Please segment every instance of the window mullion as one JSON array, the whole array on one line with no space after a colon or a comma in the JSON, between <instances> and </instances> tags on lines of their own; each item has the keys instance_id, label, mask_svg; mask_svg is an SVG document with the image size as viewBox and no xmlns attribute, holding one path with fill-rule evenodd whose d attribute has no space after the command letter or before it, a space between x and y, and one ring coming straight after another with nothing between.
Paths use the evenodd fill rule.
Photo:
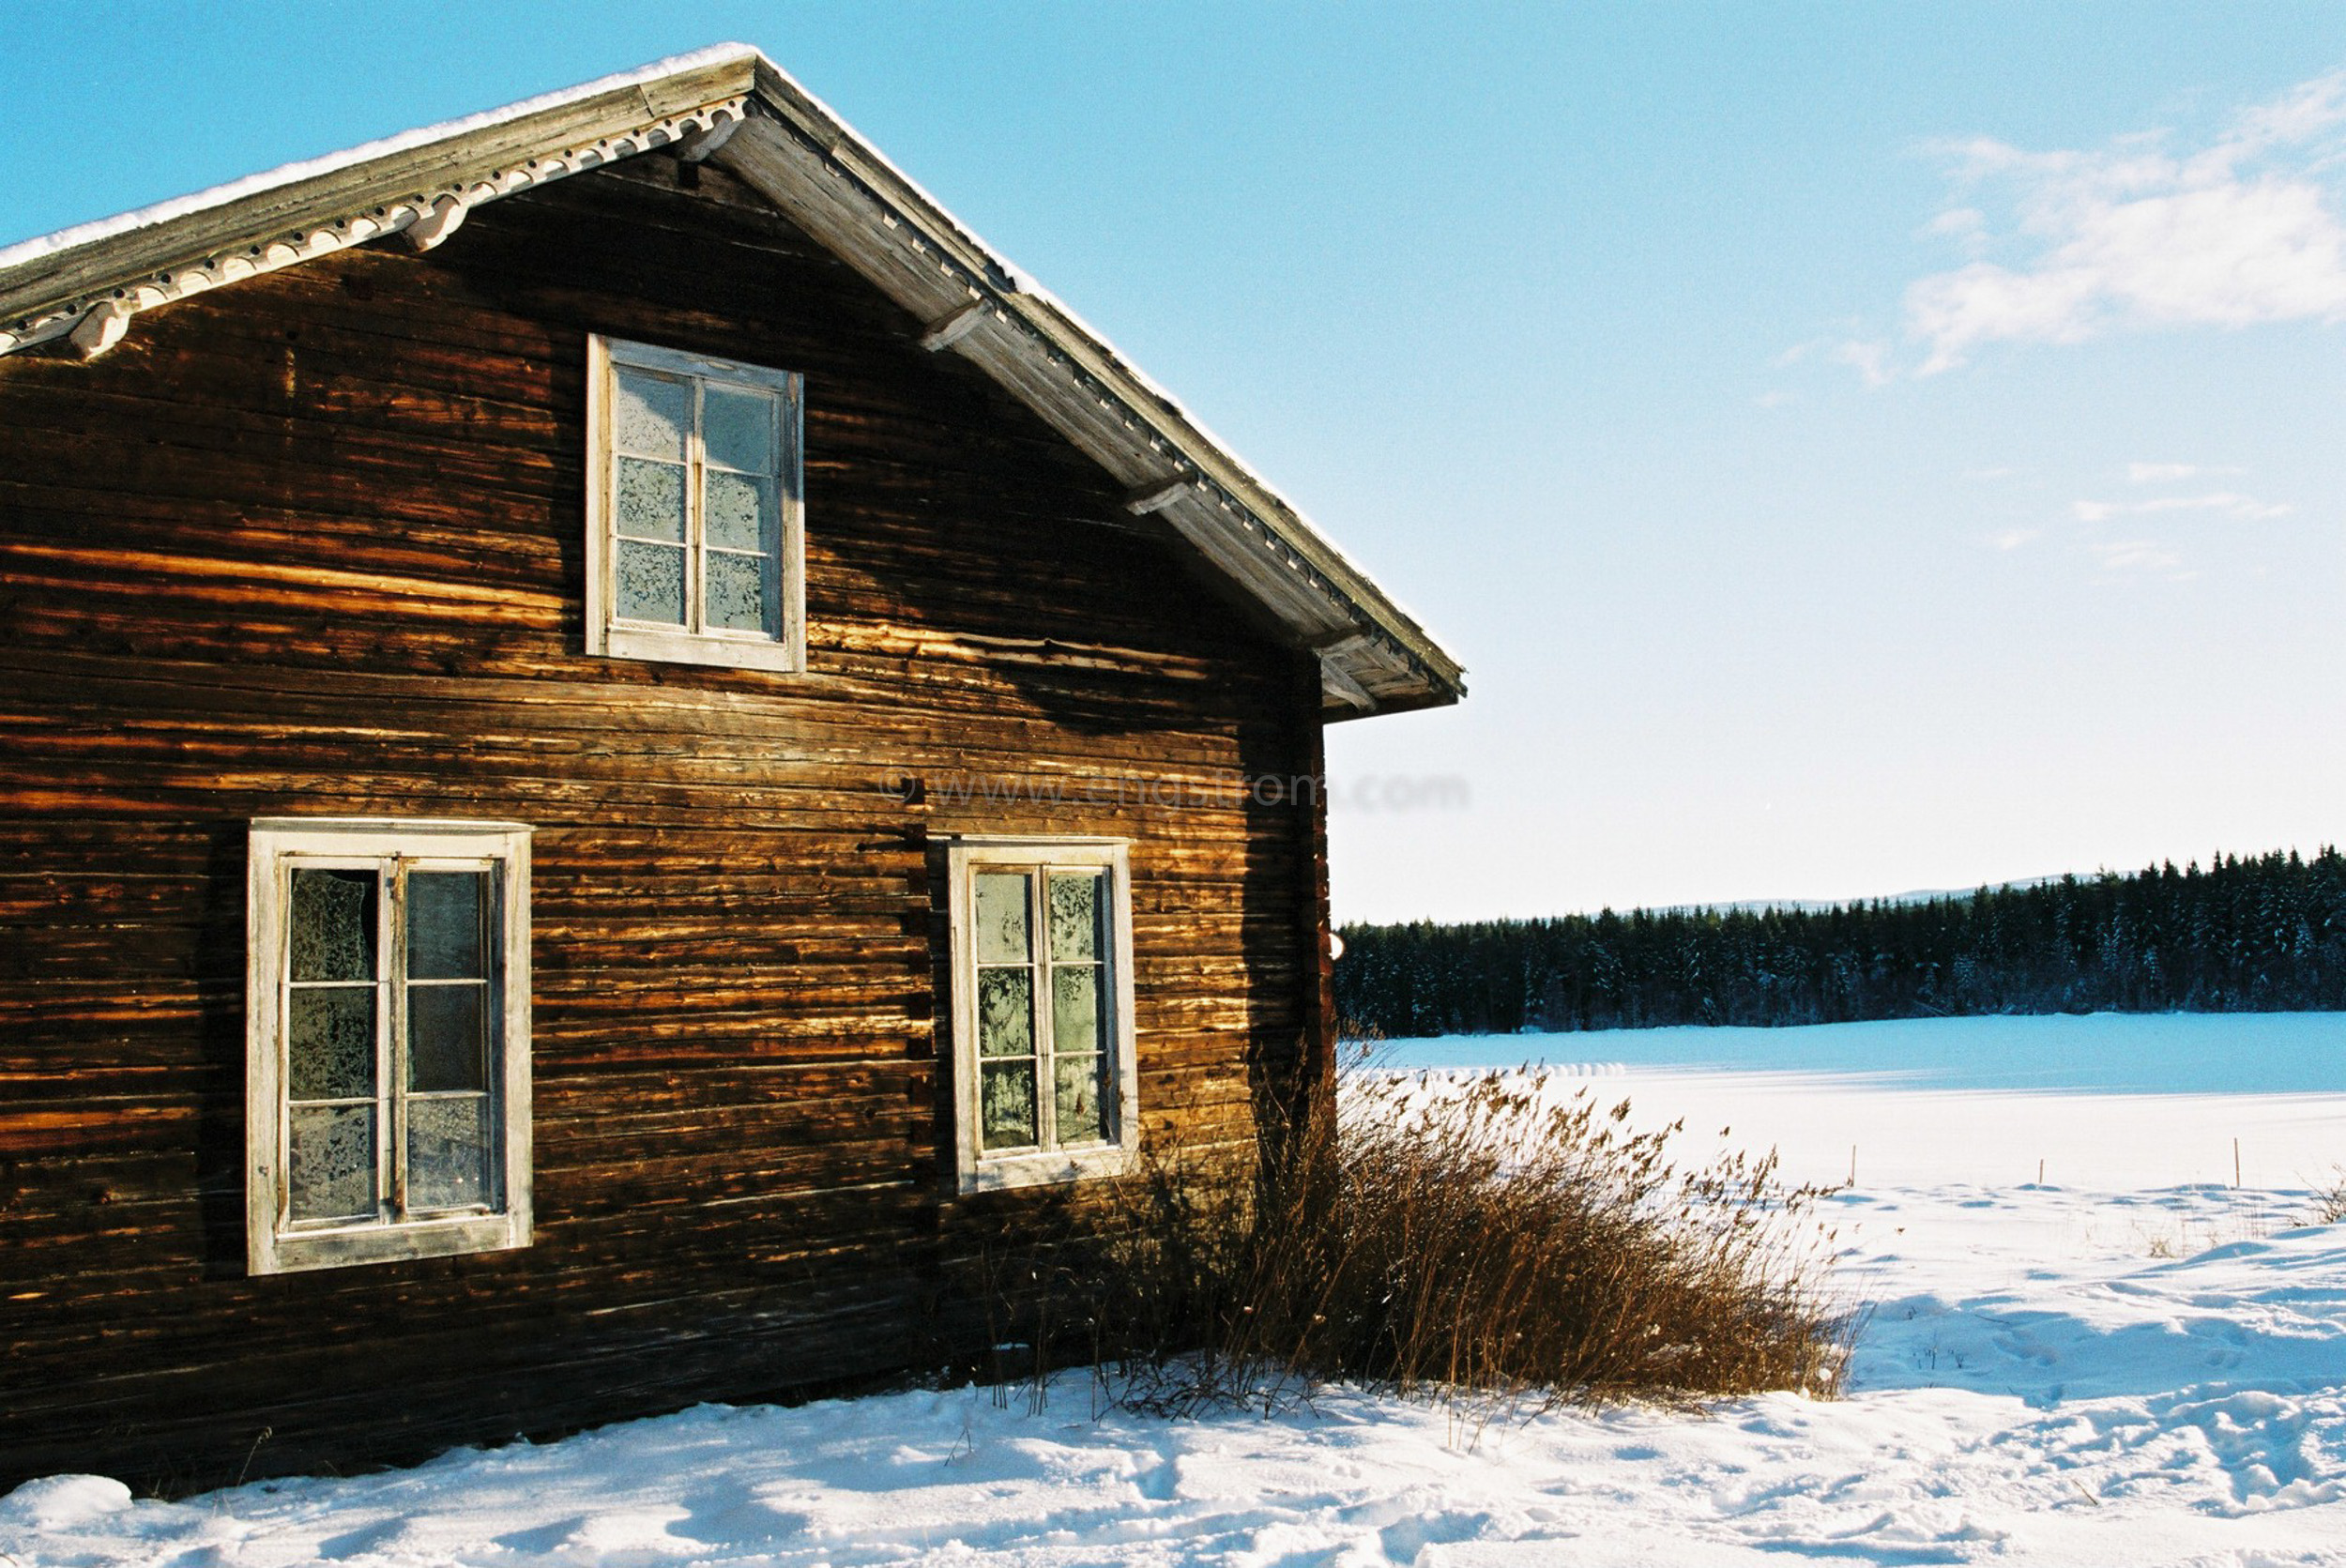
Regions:
<instances>
[{"instance_id":1,"label":"window mullion","mask_svg":"<svg viewBox=\"0 0 2346 1568\"><path fill-rule=\"evenodd\" d=\"M388 997L385 1046L378 1056L383 1072L378 1099L378 1120L384 1130L379 1169L383 1171L394 1218L404 1220L407 1214L406 1128L406 859L396 857L384 862L385 915L388 928L380 944L387 971L384 990Z\"/></svg>"},{"instance_id":2,"label":"window mullion","mask_svg":"<svg viewBox=\"0 0 2346 1568\"><path fill-rule=\"evenodd\" d=\"M1050 1036L1051 1013L1047 1001L1052 982L1048 925L1048 868L1037 867L1031 880L1030 928L1033 932L1032 1037L1035 1052L1038 1147L1049 1150L1057 1149L1055 1044Z\"/></svg>"}]
</instances>

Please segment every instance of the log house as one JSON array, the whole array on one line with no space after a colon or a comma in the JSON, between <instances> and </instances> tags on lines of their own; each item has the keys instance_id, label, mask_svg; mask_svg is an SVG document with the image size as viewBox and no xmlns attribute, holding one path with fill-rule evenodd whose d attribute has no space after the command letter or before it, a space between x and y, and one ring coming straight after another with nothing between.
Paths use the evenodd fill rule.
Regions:
<instances>
[{"instance_id":1,"label":"log house","mask_svg":"<svg viewBox=\"0 0 2346 1568\"><path fill-rule=\"evenodd\" d=\"M0 1486L53 1470L101 1470L155 1489L386 1461L717 1400L790 1395L919 1368L965 1340L952 1282L1005 1225L1170 1138L1250 1158L1265 1105L1332 1071L1321 726L1459 699L1459 666L1287 503L1069 312L1004 262L754 49L725 46L0 251Z\"/></svg>"}]
</instances>

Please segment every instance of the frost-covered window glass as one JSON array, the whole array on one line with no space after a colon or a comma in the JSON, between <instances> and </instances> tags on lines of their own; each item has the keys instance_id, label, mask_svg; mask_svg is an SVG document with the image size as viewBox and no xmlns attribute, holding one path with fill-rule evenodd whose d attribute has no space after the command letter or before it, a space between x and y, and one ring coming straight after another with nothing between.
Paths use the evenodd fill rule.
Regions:
<instances>
[{"instance_id":1,"label":"frost-covered window glass","mask_svg":"<svg viewBox=\"0 0 2346 1568\"><path fill-rule=\"evenodd\" d=\"M801 377L789 373L599 337L590 340L589 651L625 657L787 670L803 667L800 488Z\"/></svg>"},{"instance_id":2,"label":"frost-covered window glass","mask_svg":"<svg viewBox=\"0 0 2346 1568\"><path fill-rule=\"evenodd\" d=\"M528 1241L527 828L505 823L294 818L259 820L251 826L248 919L248 1258L254 1273L515 1247Z\"/></svg>"},{"instance_id":3,"label":"frost-covered window glass","mask_svg":"<svg viewBox=\"0 0 2346 1568\"><path fill-rule=\"evenodd\" d=\"M1128 860L1120 842L967 840L949 848L959 1169L963 1190L1070 1180L1119 1169L1136 1146Z\"/></svg>"}]
</instances>

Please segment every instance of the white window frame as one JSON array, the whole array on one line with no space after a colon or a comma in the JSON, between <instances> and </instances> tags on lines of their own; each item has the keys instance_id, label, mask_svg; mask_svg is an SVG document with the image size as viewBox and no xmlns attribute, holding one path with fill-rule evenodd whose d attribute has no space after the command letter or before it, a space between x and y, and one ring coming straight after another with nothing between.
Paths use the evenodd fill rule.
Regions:
<instances>
[{"instance_id":1,"label":"white window frame","mask_svg":"<svg viewBox=\"0 0 2346 1568\"><path fill-rule=\"evenodd\" d=\"M247 919L247 1228L249 1271L258 1275L526 1247L532 1233L529 1010L529 827L510 822L361 818L261 818L250 823ZM491 1165L498 1189L480 1210L406 1216L395 1211L396 1189L385 1195L374 1219L293 1223L287 1220L289 1110L285 1091L285 1026L289 976L291 873L297 867L360 869L402 862L419 870L488 869L496 901L495 978L501 991L495 1059L491 1065L492 1124L497 1143ZM377 1024L378 1149L400 1149L404 1139L402 1022L404 936L385 895L386 984Z\"/></svg>"},{"instance_id":2,"label":"white window frame","mask_svg":"<svg viewBox=\"0 0 2346 1568\"><path fill-rule=\"evenodd\" d=\"M592 334L587 340L586 650L591 655L740 668L795 672L805 669L803 509L803 378L801 374ZM617 552L616 455L611 424L616 394L616 365L779 394L783 403L777 489L780 512L779 570L781 635L729 629L693 630L626 620L616 615ZM698 429L689 434L686 492L687 620L699 617L706 547L702 535L703 449Z\"/></svg>"},{"instance_id":3,"label":"white window frame","mask_svg":"<svg viewBox=\"0 0 2346 1568\"><path fill-rule=\"evenodd\" d=\"M964 1194L1112 1176L1127 1169L1137 1153L1140 1129L1135 1026L1131 881L1127 840L1100 838L965 836L948 843L947 857L956 1170L958 1190ZM1048 1148L989 1154L982 1150L974 904L976 873L981 869L1105 870L1111 933L1105 956L1110 972L1105 989L1115 1013L1104 1045L1115 1054L1109 1141L1069 1149ZM1052 1138L1047 1072L1039 1071L1038 1132ZM1047 1004L1044 986L1036 986L1035 1004L1039 1017Z\"/></svg>"}]
</instances>

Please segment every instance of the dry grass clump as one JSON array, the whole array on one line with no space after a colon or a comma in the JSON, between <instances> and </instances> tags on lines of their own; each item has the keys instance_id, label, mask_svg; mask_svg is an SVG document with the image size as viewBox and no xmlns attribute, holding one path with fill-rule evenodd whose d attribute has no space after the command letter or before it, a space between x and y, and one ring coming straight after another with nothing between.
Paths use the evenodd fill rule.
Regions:
<instances>
[{"instance_id":1,"label":"dry grass clump","mask_svg":"<svg viewBox=\"0 0 2346 1568\"><path fill-rule=\"evenodd\" d=\"M2335 1166L2325 1183L2315 1186L2311 1217L2308 1223L2318 1225L2332 1225L2346 1223L2346 1166Z\"/></svg>"},{"instance_id":2,"label":"dry grass clump","mask_svg":"<svg viewBox=\"0 0 2346 1568\"><path fill-rule=\"evenodd\" d=\"M1361 1072L1348 1075L1340 1113L1322 1106L1279 1137L1262 1173L1243 1179L1176 1152L1116 1184L1106 1238L1057 1264L1056 1314L1116 1399L1139 1408L1178 1412L1213 1405L1272 1406L1334 1380L1401 1394L1501 1402L1511 1408L1626 1398L1686 1399L1786 1388L1827 1396L1838 1391L1851 1321L1823 1290L1824 1234L1815 1221L1820 1189L1782 1185L1774 1160L1735 1157L1683 1173L1668 1160L1668 1133L1630 1132L1624 1104L1604 1115L1585 1093L1560 1100L1531 1074L1490 1073L1463 1082ZM1030 1345L1054 1337L1038 1322Z\"/></svg>"}]
</instances>

